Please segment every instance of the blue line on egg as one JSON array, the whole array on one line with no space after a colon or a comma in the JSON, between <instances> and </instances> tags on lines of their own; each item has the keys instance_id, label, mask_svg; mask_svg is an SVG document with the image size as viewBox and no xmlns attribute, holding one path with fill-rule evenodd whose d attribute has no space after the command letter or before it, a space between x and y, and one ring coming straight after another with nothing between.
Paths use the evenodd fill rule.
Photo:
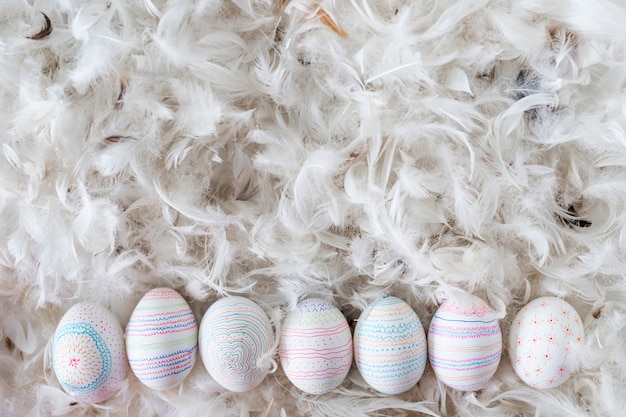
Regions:
<instances>
[{"instance_id":1,"label":"blue line on egg","mask_svg":"<svg viewBox=\"0 0 626 417\"><path fill-rule=\"evenodd\" d=\"M483 323L487 324L492 323L496 321L496 319L491 320L487 321L477 320L469 320L451 319L447 319L437 315L434 316L434 317L441 320L445 321L454 322L473 323Z\"/></svg>"},{"instance_id":2,"label":"blue line on egg","mask_svg":"<svg viewBox=\"0 0 626 417\"><path fill-rule=\"evenodd\" d=\"M57 330L57 335L53 344L53 350L55 350L64 337L75 335L87 335L93 342L101 360L101 367L100 372L96 378L91 382L85 385L80 386L69 384L63 380L63 373L58 363L54 363L55 373L60 376L59 380L66 390L75 394L88 394L92 393L98 389L105 383L112 371L112 356L105 342L101 336L91 324L84 322L75 322L66 325Z\"/></svg>"}]
</instances>

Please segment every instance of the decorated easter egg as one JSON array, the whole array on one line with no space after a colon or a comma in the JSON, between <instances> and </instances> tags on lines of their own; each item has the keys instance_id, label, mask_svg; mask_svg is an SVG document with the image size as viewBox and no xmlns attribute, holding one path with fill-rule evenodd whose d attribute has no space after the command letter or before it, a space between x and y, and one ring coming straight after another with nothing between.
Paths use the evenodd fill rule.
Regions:
<instances>
[{"instance_id":1,"label":"decorated easter egg","mask_svg":"<svg viewBox=\"0 0 626 417\"><path fill-rule=\"evenodd\" d=\"M449 387L462 391L473 391L484 387L496 371L500 361L502 350L502 340L501 329L493 311L484 301L474 295L466 295L461 298L454 300L450 299L443 302L436 312L429 327L428 336L428 343L429 359L435 373L439 380Z\"/></svg>"},{"instance_id":2,"label":"decorated easter egg","mask_svg":"<svg viewBox=\"0 0 626 417\"><path fill-rule=\"evenodd\" d=\"M146 293L136 306L130 317L125 334L127 354L131 369L137 378L145 385L156 390L163 390L172 388L181 383L191 371L196 359L197 343L197 324L193 313L186 301L179 293L172 289L166 288L157 288Z\"/></svg>"},{"instance_id":3,"label":"decorated easter egg","mask_svg":"<svg viewBox=\"0 0 626 417\"><path fill-rule=\"evenodd\" d=\"M262 308L254 302L246 298L237 296L218 300L206 312L201 322L199 338L200 354L205 367L214 380L226 389L236 392L246 392L256 387L261 383L272 366L271 356L271 349L274 342L273 332L269 318Z\"/></svg>"},{"instance_id":4,"label":"decorated easter egg","mask_svg":"<svg viewBox=\"0 0 626 417\"><path fill-rule=\"evenodd\" d=\"M424 371L426 363L426 340L424 330L418 316L407 303L396 297L384 297L369 306L361 315L356 326L354 336L354 354L357 367L364 380L373 388L380 392L387 394L396 394L406 391L414 386L420 379Z\"/></svg>"},{"instance_id":5,"label":"decorated easter egg","mask_svg":"<svg viewBox=\"0 0 626 417\"><path fill-rule=\"evenodd\" d=\"M299 302L295 310L288 315L283 324L280 346L280 357L282 366L287 377L295 386L306 393L315 394L322 394L333 390L339 386L345 378L350 370L353 354L351 333L347 321L340 311L331 302L318 298L312 298Z\"/></svg>"},{"instance_id":6,"label":"decorated easter egg","mask_svg":"<svg viewBox=\"0 0 626 417\"><path fill-rule=\"evenodd\" d=\"M95 403L103 401L109 398L119 390L125 380L127 371L127 360L124 348L123 331L119 323L110 311L98 305L89 303L79 303L70 308L62 318L55 332L52 347L52 359L54 371L58 380L65 391L81 402L88 403Z\"/></svg>"},{"instance_id":7,"label":"decorated easter egg","mask_svg":"<svg viewBox=\"0 0 626 417\"><path fill-rule=\"evenodd\" d=\"M556 387L566 381L575 369L572 351L576 344L583 344L584 330L580 317L574 308L563 300L553 297L542 297L532 301L519 311L512 324L509 336L508 346L510 359L515 372L524 382L533 387L543 389Z\"/></svg>"}]
</instances>

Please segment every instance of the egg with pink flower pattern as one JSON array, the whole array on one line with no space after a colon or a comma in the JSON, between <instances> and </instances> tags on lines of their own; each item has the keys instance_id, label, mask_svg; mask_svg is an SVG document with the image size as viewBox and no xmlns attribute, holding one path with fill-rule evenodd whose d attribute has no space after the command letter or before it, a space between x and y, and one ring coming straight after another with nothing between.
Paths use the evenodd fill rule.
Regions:
<instances>
[{"instance_id":1,"label":"egg with pink flower pattern","mask_svg":"<svg viewBox=\"0 0 626 417\"><path fill-rule=\"evenodd\" d=\"M545 389L557 387L567 380L575 370L576 365L575 350L584 340L584 330L581 318L573 307L568 303L561 299L553 297L542 297L532 301L519 311L512 324L509 336L508 347L511 363L515 372L526 384L539 389Z\"/></svg>"}]
</instances>

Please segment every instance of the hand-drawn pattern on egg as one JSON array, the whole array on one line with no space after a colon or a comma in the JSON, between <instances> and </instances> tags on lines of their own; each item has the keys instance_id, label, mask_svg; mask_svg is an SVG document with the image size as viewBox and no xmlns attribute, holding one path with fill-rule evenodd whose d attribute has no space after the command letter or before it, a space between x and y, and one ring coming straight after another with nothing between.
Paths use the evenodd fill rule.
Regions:
<instances>
[{"instance_id":1,"label":"hand-drawn pattern on egg","mask_svg":"<svg viewBox=\"0 0 626 417\"><path fill-rule=\"evenodd\" d=\"M166 288L157 288L146 293L138 303L130 317L125 333L127 353L131 369L135 375L144 385L156 390L163 390L173 388L182 382L191 371L196 359L198 330L194 314L185 300L179 293L172 289Z\"/></svg>"},{"instance_id":2,"label":"hand-drawn pattern on egg","mask_svg":"<svg viewBox=\"0 0 626 417\"><path fill-rule=\"evenodd\" d=\"M541 297L530 302L520 310L513 321L509 336L508 346L510 359L515 372L526 384L539 389L545 389L557 387L567 380L574 371L572 364L571 349L574 344L583 344L584 330L580 317L574 308L568 303L561 299L553 297Z\"/></svg>"},{"instance_id":3,"label":"hand-drawn pattern on egg","mask_svg":"<svg viewBox=\"0 0 626 417\"><path fill-rule=\"evenodd\" d=\"M501 358L502 348L502 338L500 326L491 308L481 299L472 295L466 295L461 299L444 301L435 314L429 327L428 338L429 359L435 373L440 381L452 388L462 391L473 391L484 387L497 370Z\"/></svg>"},{"instance_id":4,"label":"hand-drawn pattern on egg","mask_svg":"<svg viewBox=\"0 0 626 417\"><path fill-rule=\"evenodd\" d=\"M62 387L71 395L79 401L87 403L95 403L106 400L116 393L122 385L127 373L127 358L124 350L123 333L120 325L112 313L99 305L87 303L79 303L70 308L63 317L56 330L52 346L52 359L54 371Z\"/></svg>"},{"instance_id":5,"label":"hand-drawn pattern on egg","mask_svg":"<svg viewBox=\"0 0 626 417\"><path fill-rule=\"evenodd\" d=\"M271 365L269 361L265 360L274 342L273 332L269 318L260 306L247 298L235 296L221 299L214 303L207 311L202 320L200 328L200 354L205 367L214 380L226 389L236 392L246 392L258 386L269 372Z\"/></svg>"},{"instance_id":6,"label":"hand-drawn pattern on egg","mask_svg":"<svg viewBox=\"0 0 626 417\"><path fill-rule=\"evenodd\" d=\"M340 311L331 302L317 298L312 298L299 302L294 312L289 314L283 324L280 347L280 353L281 363L286 375L293 384L302 391L312 394L322 394L332 391L342 383L350 370L353 354L351 333L347 321Z\"/></svg>"},{"instance_id":7,"label":"hand-drawn pattern on egg","mask_svg":"<svg viewBox=\"0 0 626 417\"><path fill-rule=\"evenodd\" d=\"M373 388L380 392L388 394L396 394L407 391L417 383L423 374L426 363L426 340L424 330L418 316L407 303L397 297L385 297L370 305L361 315L356 326L354 336L354 354L357 367L365 381Z\"/></svg>"}]
</instances>

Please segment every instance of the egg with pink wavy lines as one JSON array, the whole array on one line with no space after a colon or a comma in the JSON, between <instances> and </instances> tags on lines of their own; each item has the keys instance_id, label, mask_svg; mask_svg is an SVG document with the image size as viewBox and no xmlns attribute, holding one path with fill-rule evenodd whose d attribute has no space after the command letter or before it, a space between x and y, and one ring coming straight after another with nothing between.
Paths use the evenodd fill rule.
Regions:
<instances>
[{"instance_id":1,"label":"egg with pink wavy lines","mask_svg":"<svg viewBox=\"0 0 626 417\"><path fill-rule=\"evenodd\" d=\"M502 350L502 338L500 325L492 309L481 299L473 295L468 294L454 299L450 299L443 302L436 312L430 324L428 334L428 354L431 365L438 379L446 385L460 391L475 391L485 386L496 372L501 358Z\"/></svg>"},{"instance_id":2,"label":"egg with pink wavy lines","mask_svg":"<svg viewBox=\"0 0 626 417\"><path fill-rule=\"evenodd\" d=\"M138 303L130 317L125 333L127 353L131 369L140 382L148 387L157 390L165 390L173 388L180 384L190 373L196 361L198 329L194 314L185 300L177 291L167 288L156 288L146 293Z\"/></svg>"},{"instance_id":3,"label":"egg with pink wavy lines","mask_svg":"<svg viewBox=\"0 0 626 417\"><path fill-rule=\"evenodd\" d=\"M300 302L288 316L283 324L280 346L280 357L282 366L287 377L295 386L306 393L315 394L324 394L337 388L343 381L350 370L353 356L352 337L347 321L340 311L329 301L318 298L311 298Z\"/></svg>"}]
</instances>

